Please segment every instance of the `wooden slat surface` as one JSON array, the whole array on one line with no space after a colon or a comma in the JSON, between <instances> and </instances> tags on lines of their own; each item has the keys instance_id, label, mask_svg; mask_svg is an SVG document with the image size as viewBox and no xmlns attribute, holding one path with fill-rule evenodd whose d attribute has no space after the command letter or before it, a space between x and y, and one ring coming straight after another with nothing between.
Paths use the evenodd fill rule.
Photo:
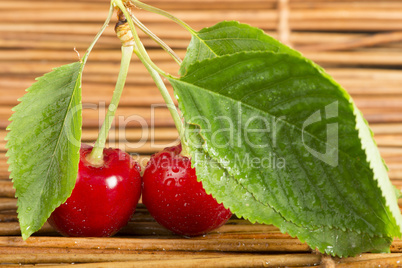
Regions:
<instances>
[{"instance_id":1,"label":"wooden slat surface","mask_svg":"<svg viewBox=\"0 0 402 268\"><path fill-rule=\"evenodd\" d=\"M83 267L146 267L150 266L177 267L247 267L256 266L279 267L300 267L316 265L323 267L402 267L402 240L395 240L391 248L392 254L363 254L353 258L339 259L316 253L305 244L280 232L276 227L256 224L234 217L225 225L206 236L190 239L176 236L157 224L141 204L129 224L115 238L62 238L47 224L34 236L25 242L21 241L12 183L9 176L4 138L12 108L37 77L57 66L78 60L78 56L74 48L82 55L103 22L108 8L109 0L77 0L71 1L49 0L13 1L0 0L0 266L31 265L35 264ZM377 0L249 0L151 0L145 2L169 11L184 20L197 30L223 20L237 20L257 27L297 49L322 66L350 93L370 124L381 153L389 168L389 175L396 188L402 188L402 0ZM135 59L130 68L128 80L117 114L117 119L109 135L108 145L126 150L144 167L151 154L173 144L178 136L169 113L165 107L160 107L163 100L143 66ZM114 19L91 54L83 78L83 143L93 143L113 90L119 67L120 44L113 31ZM162 17L136 9L135 15L183 58L191 36L179 26ZM150 39L139 33L151 57L159 67L173 74L177 73L178 65ZM168 91L173 95L170 85Z\"/></svg>"}]
</instances>

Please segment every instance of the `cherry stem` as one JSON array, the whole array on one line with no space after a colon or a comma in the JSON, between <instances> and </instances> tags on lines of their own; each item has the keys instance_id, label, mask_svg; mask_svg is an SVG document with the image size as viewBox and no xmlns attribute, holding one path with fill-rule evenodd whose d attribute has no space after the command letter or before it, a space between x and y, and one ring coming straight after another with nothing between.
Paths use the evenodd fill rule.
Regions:
<instances>
[{"instance_id":1,"label":"cherry stem","mask_svg":"<svg viewBox=\"0 0 402 268\"><path fill-rule=\"evenodd\" d=\"M180 66L182 62L182 61L180 57L162 40L151 31L140 21L136 18L134 14L133 15L129 9L128 11L132 19L133 19L134 24L137 26L146 34L152 39L172 57Z\"/></svg>"},{"instance_id":2,"label":"cherry stem","mask_svg":"<svg viewBox=\"0 0 402 268\"><path fill-rule=\"evenodd\" d=\"M96 43L99 39L102 34L109 24L114 12L114 8L112 4L110 6L108 15L103 25L88 48L86 52L81 61L84 65L85 64L87 60L89 55Z\"/></svg>"},{"instance_id":3,"label":"cherry stem","mask_svg":"<svg viewBox=\"0 0 402 268\"><path fill-rule=\"evenodd\" d=\"M122 53L120 69L112 99L109 105L104 122L99 133L98 138L95 143L92 151L89 155L87 159L91 164L95 166L99 166L103 164L103 151L105 147L106 140L114 118L115 112L118 106L120 99L125 83L128 71L129 66L134 48L131 44L131 46L121 46Z\"/></svg>"},{"instance_id":4,"label":"cherry stem","mask_svg":"<svg viewBox=\"0 0 402 268\"><path fill-rule=\"evenodd\" d=\"M166 77L171 77L160 69L153 63L145 49L136 31L134 23L129 13L124 5L121 0L115 0L114 2L119 8L125 17L130 28L132 33L134 42L136 46L135 52L138 57L147 69L157 86L171 114L174 121L176 127L179 133L180 139L182 143L182 154L187 156L187 144L185 138L184 131L184 127L183 123L174 103L159 74L160 74Z\"/></svg>"},{"instance_id":5,"label":"cherry stem","mask_svg":"<svg viewBox=\"0 0 402 268\"><path fill-rule=\"evenodd\" d=\"M176 107L165 85L158 72L153 69L147 62L143 61L142 61L144 65L153 79L161 94L173 119L176 128L179 133L180 141L181 139L182 149L182 155L187 156L188 154L187 143L185 139L184 130L184 126L180 116ZM136 52L137 56L141 59L141 55L140 54Z\"/></svg>"},{"instance_id":6,"label":"cherry stem","mask_svg":"<svg viewBox=\"0 0 402 268\"><path fill-rule=\"evenodd\" d=\"M141 55L143 55L143 59L155 70L162 75L166 77L170 77L170 75L165 72L156 65L149 57L145 57L144 55L148 55L148 54L141 42L135 28L135 25L131 17L122 1L123 0L113 0L113 2L121 11L124 15L128 23L131 30L136 48Z\"/></svg>"},{"instance_id":7,"label":"cherry stem","mask_svg":"<svg viewBox=\"0 0 402 268\"><path fill-rule=\"evenodd\" d=\"M137 7L141 9L143 9L150 12L164 16L171 20L175 22L184 28L192 34L195 35L196 33L188 24L171 14L163 10L152 6L141 2L137 0L128 0L132 3Z\"/></svg>"}]
</instances>

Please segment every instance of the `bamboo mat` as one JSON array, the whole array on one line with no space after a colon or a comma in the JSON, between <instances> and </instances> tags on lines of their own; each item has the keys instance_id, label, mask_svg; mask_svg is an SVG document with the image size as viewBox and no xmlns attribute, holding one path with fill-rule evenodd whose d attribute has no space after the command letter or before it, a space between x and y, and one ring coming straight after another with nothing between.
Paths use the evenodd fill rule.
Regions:
<instances>
[{"instance_id":1,"label":"bamboo mat","mask_svg":"<svg viewBox=\"0 0 402 268\"><path fill-rule=\"evenodd\" d=\"M247 267L256 266L279 267L300 267L316 265L323 267L397 267L402 261L402 240L395 240L391 248L392 254L362 254L354 258L338 259L317 253L306 245L268 225L251 224L245 220L234 217L224 226L205 236L189 239L176 236L158 225L140 203L129 225L113 238L64 238L57 235L48 224L26 242L21 241L16 214L16 202L6 163L4 139L12 107L17 104L17 100L37 77L57 66L78 60L74 47L82 55L106 17L109 2L105 0L77 0L73 1L47 0L13 1L0 0L0 265L13 267L17 265L72 265L81 267L146 267L150 266L177 267L199 266L210 267ZM173 13L197 30L224 20L236 20L261 28L267 33L298 50L324 67L352 96L372 127L382 155L389 167L390 178L398 188L402 188L402 0L375 1L319 0L194 0L151 0L145 2ZM109 145L128 151L144 166L150 155L177 141L177 131L157 89L138 60L134 59L114 125L109 136ZM83 142L91 143L95 140L113 90L119 67L120 45L111 26L106 31L90 56L83 78ZM190 38L189 34L164 18L138 10L137 17L170 46L183 58ZM173 74L177 73L178 66L150 40L141 35L151 57L159 67Z\"/></svg>"}]
</instances>

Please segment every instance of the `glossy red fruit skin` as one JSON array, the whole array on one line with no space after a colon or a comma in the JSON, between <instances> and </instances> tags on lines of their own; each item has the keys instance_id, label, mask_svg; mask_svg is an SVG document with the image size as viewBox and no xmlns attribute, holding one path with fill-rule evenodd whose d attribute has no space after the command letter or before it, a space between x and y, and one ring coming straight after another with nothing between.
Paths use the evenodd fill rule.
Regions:
<instances>
[{"instance_id":1,"label":"glossy red fruit skin","mask_svg":"<svg viewBox=\"0 0 402 268\"><path fill-rule=\"evenodd\" d=\"M132 214L133 214L141 194L141 178L139 165L126 153L118 149L104 149L104 164L100 167L94 167L86 160L86 156L92 151L92 146L82 145L80 152L80 158L78 176L71 196L52 213L48 221L58 232L65 236L76 237L104 237L113 235L128 223Z\"/></svg>"},{"instance_id":2,"label":"glossy red fruit skin","mask_svg":"<svg viewBox=\"0 0 402 268\"><path fill-rule=\"evenodd\" d=\"M147 165L143 175L142 201L150 213L157 222L166 228L177 234L185 236L197 236L205 234L219 227L228 221L232 214L229 209L218 203L212 196L207 194L203 188L202 183L197 181L195 169L191 167L191 159L180 155L181 145L169 147L158 153L153 155Z\"/></svg>"}]
</instances>

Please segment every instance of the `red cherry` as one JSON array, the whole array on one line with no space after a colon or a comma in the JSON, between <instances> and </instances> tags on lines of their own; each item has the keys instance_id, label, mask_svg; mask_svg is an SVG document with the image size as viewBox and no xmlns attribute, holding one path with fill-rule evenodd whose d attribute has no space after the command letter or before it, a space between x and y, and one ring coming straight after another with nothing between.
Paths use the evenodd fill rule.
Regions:
<instances>
[{"instance_id":1,"label":"red cherry","mask_svg":"<svg viewBox=\"0 0 402 268\"><path fill-rule=\"evenodd\" d=\"M181 145L166 148L162 151L153 155L148 163L143 176L143 181L142 200L150 213L158 223L175 233L186 236L198 236L209 232L223 225L231 217L232 213L210 195L206 194L201 182L197 181L195 169L191 167L191 162L189 158L180 155L181 149Z\"/></svg>"},{"instance_id":2,"label":"red cherry","mask_svg":"<svg viewBox=\"0 0 402 268\"><path fill-rule=\"evenodd\" d=\"M78 176L72 194L65 203L58 207L51 215L48 221L58 232L65 236L82 237L99 237L112 236L123 227L127 224L135 210L137 204L141 193L141 182L140 169L137 163L126 153L118 149L114 149L110 148L103 151L104 161L103 165L99 167L92 166L85 158L92 150L92 146L82 145L80 152L80 158Z\"/></svg>"}]
</instances>

